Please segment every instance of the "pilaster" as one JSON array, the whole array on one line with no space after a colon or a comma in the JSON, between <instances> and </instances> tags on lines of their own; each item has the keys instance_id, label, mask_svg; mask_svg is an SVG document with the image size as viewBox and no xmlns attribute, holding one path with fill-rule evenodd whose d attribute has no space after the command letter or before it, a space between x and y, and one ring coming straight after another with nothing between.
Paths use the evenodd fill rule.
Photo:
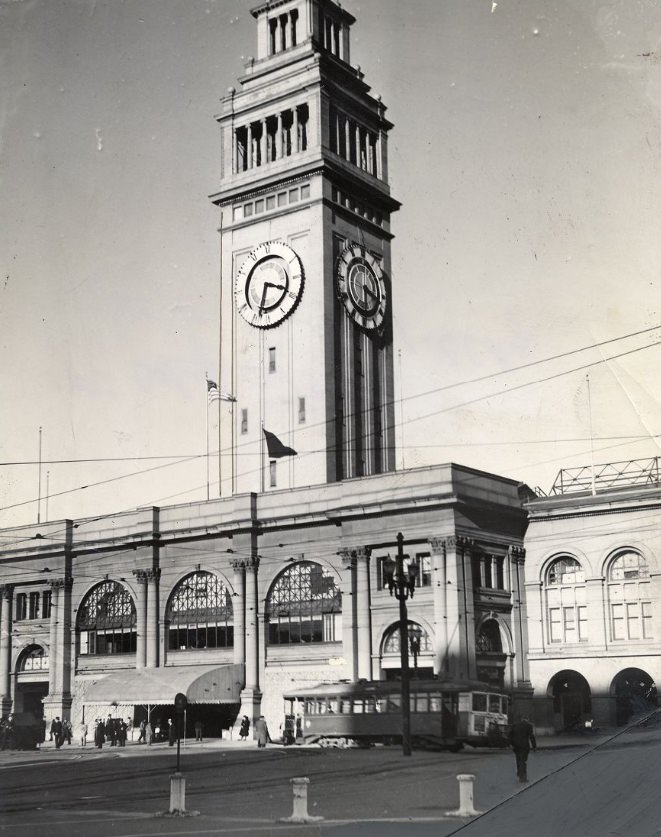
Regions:
<instances>
[{"instance_id":1,"label":"pilaster","mask_svg":"<svg viewBox=\"0 0 661 837\"><path fill-rule=\"evenodd\" d=\"M435 676L448 673L448 629L446 591L447 583L445 541L439 537L433 537L429 540L431 555L432 573L433 614L434 636L434 659L433 663Z\"/></svg>"},{"instance_id":2,"label":"pilaster","mask_svg":"<svg viewBox=\"0 0 661 837\"><path fill-rule=\"evenodd\" d=\"M527 610L524 583L525 548L513 544L508 551L511 575L512 605L512 630L516 655L515 659L516 689L526 691L531 688L527 655L528 643L527 620Z\"/></svg>"},{"instance_id":3,"label":"pilaster","mask_svg":"<svg viewBox=\"0 0 661 837\"><path fill-rule=\"evenodd\" d=\"M14 585L5 584L0 586L0 605L1 609L0 616L0 711L3 716L9 712L12 704L11 687L11 649L12 627L12 613Z\"/></svg>"},{"instance_id":4,"label":"pilaster","mask_svg":"<svg viewBox=\"0 0 661 837\"><path fill-rule=\"evenodd\" d=\"M148 582L146 570L134 570L134 574L138 585L138 594L136 611L137 623L136 648L136 669L141 669L147 666L147 634L148 618L147 613L148 591Z\"/></svg>"},{"instance_id":5,"label":"pilaster","mask_svg":"<svg viewBox=\"0 0 661 837\"><path fill-rule=\"evenodd\" d=\"M158 667L159 663L159 606L158 608L159 596L158 585L161 573L160 569L150 569L144 571L146 580L147 590L146 629L146 668L153 668Z\"/></svg>"}]
</instances>

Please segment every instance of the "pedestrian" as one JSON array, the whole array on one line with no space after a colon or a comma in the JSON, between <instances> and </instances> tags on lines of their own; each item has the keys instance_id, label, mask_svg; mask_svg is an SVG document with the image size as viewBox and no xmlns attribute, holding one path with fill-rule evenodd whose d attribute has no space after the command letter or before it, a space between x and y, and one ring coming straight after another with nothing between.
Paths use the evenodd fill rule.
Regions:
<instances>
[{"instance_id":1,"label":"pedestrian","mask_svg":"<svg viewBox=\"0 0 661 837\"><path fill-rule=\"evenodd\" d=\"M125 747L127 739L127 734L128 730L127 725L124 719L118 719L118 731L117 735L118 739L118 743L120 747Z\"/></svg>"},{"instance_id":2,"label":"pedestrian","mask_svg":"<svg viewBox=\"0 0 661 837\"><path fill-rule=\"evenodd\" d=\"M58 749L62 746L63 740L63 726L59 716L56 716L51 725L51 731L53 735L56 748Z\"/></svg>"},{"instance_id":3,"label":"pedestrian","mask_svg":"<svg viewBox=\"0 0 661 837\"><path fill-rule=\"evenodd\" d=\"M140 744L145 743L146 739L146 722L143 720L141 720L139 726L139 737L137 743Z\"/></svg>"},{"instance_id":4,"label":"pedestrian","mask_svg":"<svg viewBox=\"0 0 661 837\"><path fill-rule=\"evenodd\" d=\"M97 719L97 723L95 729L95 745L98 749L102 749L105 738L105 725L101 719Z\"/></svg>"},{"instance_id":5,"label":"pedestrian","mask_svg":"<svg viewBox=\"0 0 661 837\"><path fill-rule=\"evenodd\" d=\"M106 734L110 741L110 746L116 746L117 740L116 742L117 737L116 732L115 720L109 715L105 726Z\"/></svg>"},{"instance_id":6,"label":"pedestrian","mask_svg":"<svg viewBox=\"0 0 661 837\"><path fill-rule=\"evenodd\" d=\"M258 744L258 748L265 748L267 743L271 741L268 729L268 727L263 715L260 715L258 719L255 722L255 732Z\"/></svg>"},{"instance_id":7,"label":"pedestrian","mask_svg":"<svg viewBox=\"0 0 661 837\"><path fill-rule=\"evenodd\" d=\"M66 741L67 745L71 746L71 741L73 733L73 729L71 723L68 719L64 719L62 723L62 729L63 741Z\"/></svg>"},{"instance_id":8,"label":"pedestrian","mask_svg":"<svg viewBox=\"0 0 661 837\"><path fill-rule=\"evenodd\" d=\"M2 729L0 749L4 750L8 748L13 751L15 744L15 723L14 716L11 712L6 719L2 723Z\"/></svg>"},{"instance_id":9,"label":"pedestrian","mask_svg":"<svg viewBox=\"0 0 661 837\"><path fill-rule=\"evenodd\" d=\"M153 732L151 724L149 720L146 723L145 730L146 740L148 745L151 745L153 740Z\"/></svg>"},{"instance_id":10,"label":"pedestrian","mask_svg":"<svg viewBox=\"0 0 661 837\"><path fill-rule=\"evenodd\" d=\"M524 783L528 781L527 776L527 762L530 749L536 750L536 740L533 727L526 716L522 714L517 722L512 725L509 732L509 740L516 758L517 775L520 782Z\"/></svg>"},{"instance_id":11,"label":"pedestrian","mask_svg":"<svg viewBox=\"0 0 661 837\"><path fill-rule=\"evenodd\" d=\"M174 746L176 739L176 729L171 718L168 721L168 738L169 746Z\"/></svg>"},{"instance_id":12,"label":"pedestrian","mask_svg":"<svg viewBox=\"0 0 661 837\"><path fill-rule=\"evenodd\" d=\"M87 736L88 732L88 726L85 721L81 721L79 728L79 732L80 744L82 747L86 747Z\"/></svg>"},{"instance_id":13,"label":"pedestrian","mask_svg":"<svg viewBox=\"0 0 661 837\"><path fill-rule=\"evenodd\" d=\"M241 722L240 729L240 740L245 741L249 733L250 727L250 721L247 715L244 715Z\"/></svg>"},{"instance_id":14,"label":"pedestrian","mask_svg":"<svg viewBox=\"0 0 661 837\"><path fill-rule=\"evenodd\" d=\"M195 734L195 738L196 742L202 742L203 726L201 720L196 720L194 726Z\"/></svg>"}]
</instances>

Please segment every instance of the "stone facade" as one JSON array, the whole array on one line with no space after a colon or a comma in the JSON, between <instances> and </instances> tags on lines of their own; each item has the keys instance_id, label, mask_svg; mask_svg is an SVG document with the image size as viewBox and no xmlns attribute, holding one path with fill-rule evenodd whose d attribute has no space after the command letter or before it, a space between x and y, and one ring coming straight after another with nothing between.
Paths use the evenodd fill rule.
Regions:
<instances>
[{"instance_id":1,"label":"stone facade","mask_svg":"<svg viewBox=\"0 0 661 837\"><path fill-rule=\"evenodd\" d=\"M599 488L594 496L586 492L536 499L528 504L529 526L526 536L525 586L528 614L530 679L534 688L537 724L542 730L559 731L587 718L602 726L624 723L631 713L655 704L655 684L661 680L661 531L659 527L661 508L661 488L656 480L645 485L619 485Z\"/></svg>"},{"instance_id":2,"label":"stone facade","mask_svg":"<svg viewBox=\"0 0 661 837\"><path fill-rule=\"evenodd\" d=\"M47 721L56 715L77 720L115 712L139 717L140 702L115 701L116 706L85 702L88 690L110 674L144 669L239 664L244 672L240 704L203 710L229 724L238 714L265 715L272 730L278 731L284 710L282 695L298 685L364 677L377 679L398 675L398 605L383 582L383 561L397 551L397 533L402 532L406 562L416 562L420 571L407 614L411 625L421 627L421 650L409 662L422 672L486 678L513 693L527 689L527 668L520 641L522 612L516 578L526 521L518 482L450 464L302 489L246 495L86 520L53 522L3 531L0 665L3 708L38 710L42 701Z\"/></svg>"}]
</instances>

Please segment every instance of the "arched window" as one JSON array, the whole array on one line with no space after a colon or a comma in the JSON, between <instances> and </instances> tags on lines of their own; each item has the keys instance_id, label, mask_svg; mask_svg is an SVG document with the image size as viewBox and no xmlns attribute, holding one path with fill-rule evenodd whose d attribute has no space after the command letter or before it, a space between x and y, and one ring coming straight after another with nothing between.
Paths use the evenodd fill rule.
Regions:
<instances>
[{"instance_id":1,"label":"arched window","mask_svg":"<svg viewBox=\"0 0 661 837\"><path fill-rule=\"evenodd\" d=\"M411 657L419 639L419 650L416 654L425 653L431 653L432 649L432 642L430 636L419 624L409 621L408 626L409 650ZM384 636L383 645L383 655L399 655L401 646L399 624L397 623L389 628Z\"/></svg>"},{"instance_id":2,"label":"arched window","mask_svg":"<svg viewBox=\"0 0 661 837\"><path fill-rule=\"evenodd\" d=\"M494 653L501 654L503 653L502 641L499 627L497 622L493 619L488 619L481 626L476 638L476 650L479 655L485 653L490 654Z\"/></svg>"},{"instance_id":3,"label":"arched window","mask_svg":"<svg viewBox=\"0 0 661 837\"><path fill-rule=\"evenodd\" d=\"M651 589L648 566L640 554L633 551L625 551L619 553L610 564L608 568L608 590L611 640L615 642L648 639L653 638L651 598Z\"/></svg>"},{"instance_id":4,"label":"arched window","mask_svg":"<svg viewBox=\"0 0 661 837\"><path fill-rule=\"evenodd\" d=\"M553 561L547 571L545 579L546 619L547 635L550 643L567 644L587 641L588 636L587 625L587 613L585 583L585 573L579 562L571 556L562 556Z\"/></svg>"},{"instance_id":5,"label":"arched window","mask_svg":"<svg viewBox=\"0 0 661 837\"><path fill-rule=\"evenodd\" d=\"M132 597L122 585L114 581L104 581L89 592L78 609L77 625L80 655L103 655L136 652L136 610Z\"/></svg>"},{"instance_id":6,"label":"arched window","mask_svg":"<svg viewBox=\"0 0 661 837\"><path fill-rule=\"evenodd\" d=\"M170 625L169 630L169 649L174 650L201 649L228 647L233 646L233 608L231 596L222 580L214 574L203 571L197 571L187 576L175 587L170 600L167 615Z\"/></svg>"},{"instance_id":7,"label":"arched window","mask_svg":"<svg viewBox=\"0 0 661 837\"><path fill-rule=\"evenodd\" d=\"M295 564L280 574L273 586L266 603L265 614L268 621L268 640L270 644L280 644L341 641L341 591L336 587L334 577L319 564L307 561Z\"/></svg>"},{"instance_id":8,"label":"arched window","mask_svg":"<svg viewBox=\"0 0 661 837\"><path fill-rule=\"evenodd\" d=\"M49 660L48 651L41 646L33 645L27 648L19 657L17 668L19 672L47 671L49 668Z\"/></svg>"}]
</instances>

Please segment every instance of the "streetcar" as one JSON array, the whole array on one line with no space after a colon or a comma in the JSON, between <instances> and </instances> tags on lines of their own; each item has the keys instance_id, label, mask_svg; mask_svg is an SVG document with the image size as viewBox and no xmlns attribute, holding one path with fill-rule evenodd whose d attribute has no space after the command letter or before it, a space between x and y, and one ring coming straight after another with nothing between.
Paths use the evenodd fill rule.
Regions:
<instances>
[{"instance_id":1,"label":"streetcar","mask_svg":"<svg viewBox=\"0 0 661 837\"><path fill-rule=\"evenodd\" d=\"M396 681L362 681L353 683L348 681L304 687L284 695L286 713L289 717L302 716L301 729L305 743L318 743L324 746L369 746L375 744L398 744L402 738L401 684ZM475 747L505 747L507 743L509 698L483 683L468 681L412 679L410 683L410 721L411 741L414 748L459 750L466 744Z\"/></svg>"}]
</instances>

